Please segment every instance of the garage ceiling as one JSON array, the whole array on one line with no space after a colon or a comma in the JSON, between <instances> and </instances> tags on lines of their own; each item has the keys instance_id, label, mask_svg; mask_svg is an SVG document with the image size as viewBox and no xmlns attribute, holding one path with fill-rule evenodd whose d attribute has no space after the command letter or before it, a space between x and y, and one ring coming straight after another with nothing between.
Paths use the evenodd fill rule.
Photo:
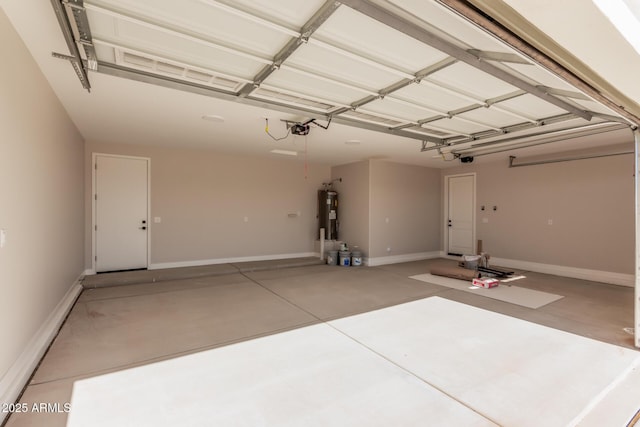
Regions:
<instances>
[{"instance_id":1,"label":"garage ceiling","mask_svg":"<svg viewBox=\"0 0 640 427\"><path fill-rule=\"evenodd\" d=\"M121 77L278 112L269 124L271 133L281 138L293 122L309 122L311 134L326 132L320 127L345 125L415 141L415 156L449 159L493 147L540 139L548 133L560 131L564 136L580 135L628 129L630 122L436 1L413 0L371 1L275 0L90 0L52 1L63 29L68 28L67 40L70 54L57 55L73 63L84 87L89 89L99 74ZM248 122L262 131L266 123L258 122L254 113Z\"/></svg>"}]
</instances>

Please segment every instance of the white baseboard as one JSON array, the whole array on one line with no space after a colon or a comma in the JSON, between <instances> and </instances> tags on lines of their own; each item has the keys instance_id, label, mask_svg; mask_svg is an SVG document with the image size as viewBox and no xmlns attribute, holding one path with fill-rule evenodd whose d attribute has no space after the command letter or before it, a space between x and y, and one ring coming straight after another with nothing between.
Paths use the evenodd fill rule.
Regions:
<instances>
[{"instance_id":1,"label":"white baseboard","mask_svg":"<svg viewBox=\"0 0 640 427\"><path fill-rule=\"evenodd\" d=\"M92 269L87 269L82 273L84 276L91 275L95 275L96 273L96 271Z\"/></svg>"},{"instance_id":2,"label":"white baseboard","mask_svg":"<svg viewBox=\"0 0 640 427\"><path fill-rule=\"evenodd\" d=\"M591 281L630 287L635 287L635 279L634 275L621 273L587 269L572 267L547 264L491 257L490 264L530 271Z\"/></svg>"},{"instance_id":3,"label":"white baseboard","mask_svg":"<svg viewBox=\"0 0 640 427\"><path fill-rule=\"evenodd\" d=\"M437 258L441 256L441 251L433 251L431 252L426 252L406 254L371 258L366 258L364 261L365 264L369 266L377 266L391 264L414 261Z\"/></svg>"},{"instance_id":4,"label":"white baseboard","mask_svg":"<svg viewBox=\"0 0 640 427\"><path fill-rule=\"evenodd\" d=\"M71 309L82 289L80 282L82 274L72 285L64 296L60 301L29 342L21 354L7 372L0 380L0 402L9 403L15 402L26 385L48 347L58 332L64 320ZM3 421L7 414L0 412L0 425Z\"/></svg>"},{"instance_id":5,"label":"white baseboard","mask_svg":"<svg viewBox=\"0 0 640 427\"><path fill-rule=\"evenodd\" d=\"M307 252L303 253L281 254L243 257L225 258L177 262L157 263L150 264L148 269L151 270L170 268L187 267L208 265L258 261L285 259L294 258L315 257L319 258L320 254L316 252Z\"/></svg>"}]
</instances>

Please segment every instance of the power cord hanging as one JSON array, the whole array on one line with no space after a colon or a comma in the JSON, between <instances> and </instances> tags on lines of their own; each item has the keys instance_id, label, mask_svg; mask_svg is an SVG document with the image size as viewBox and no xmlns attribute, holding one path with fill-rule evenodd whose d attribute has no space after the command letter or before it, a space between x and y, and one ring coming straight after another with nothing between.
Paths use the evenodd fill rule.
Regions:
<instances>
[{"instance_id":1,"label":"power cord hanging","mask_svg":"<svg viewBox=\"0 0 640 427\"><path fill-rule=\"evenodd\" d=\"M287 134L283 137L277 138L272 135L269 131L269 129L268 118L265 118L266 123L265 126L265 131L273 140L278 141L285 139L290 135L291 129L292 128L288 128Z\"/></svg>"}]
</instances>

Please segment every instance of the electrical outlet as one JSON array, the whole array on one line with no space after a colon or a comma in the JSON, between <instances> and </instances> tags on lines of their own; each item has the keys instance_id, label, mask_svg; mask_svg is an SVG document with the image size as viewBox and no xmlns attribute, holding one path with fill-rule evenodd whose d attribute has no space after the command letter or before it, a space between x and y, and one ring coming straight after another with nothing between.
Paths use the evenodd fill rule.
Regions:
<instances>
[{"instance_id":1,"label":"electrical outlet","mask_svg":"<svg viewBox=\"0 0 640 427\"><path fill-rule=\"evenodd\" d=\"M553 225L553 221L552 219L548 219L547 224L549 225Z\"/></svg>"},{"instance_id":2,"label":"electrical outlet","mask_svg":"<svg viewBox=\"0 0 640 427\"><path fill-rule=\"evenodd\" d=\"M161 217L154 217L153 219L154 223L161 223Z\"/></svg>"}]
</instances>

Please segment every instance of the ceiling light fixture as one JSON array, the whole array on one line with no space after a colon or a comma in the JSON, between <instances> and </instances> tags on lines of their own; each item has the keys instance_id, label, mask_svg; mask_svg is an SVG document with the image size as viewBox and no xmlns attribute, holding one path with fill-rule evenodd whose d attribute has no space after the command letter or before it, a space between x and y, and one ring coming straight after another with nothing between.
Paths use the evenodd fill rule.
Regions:
<instances>
[{"instance_id":1,"label":"ceiling light fixture","mask_svg":"<svg viewBox=\"0 0 640 427\"><path fill-rule=\"evenodd\" d=\"M275 149L270 151L271 153L276 154L292 156L297 156L298 154L299 153L295 151L285 150Z\"/></svg>"},{"instance_id":2,"label":"ceiling light fixture","mask_svg":"<svg viewBox=\"0 0 640 427\"><path fill-rule=\"evenodd\" d=\"M362 142L360 140L356 139L349 139L351 140L346 140L345 143L347 145L358 145Z\"/></svg>"},{"instance_id":3,"label":"ceiling light fixture","mask_svg":"<svg viewBox=\"0 0 640 427\"><path fill-rule=\"evenodd\" d=\"M225 121L224 117L217 115L206 115L202 116L203 121L204 120L213 122L217 123L221 123Z\"/></svg>"}]
</instances>

